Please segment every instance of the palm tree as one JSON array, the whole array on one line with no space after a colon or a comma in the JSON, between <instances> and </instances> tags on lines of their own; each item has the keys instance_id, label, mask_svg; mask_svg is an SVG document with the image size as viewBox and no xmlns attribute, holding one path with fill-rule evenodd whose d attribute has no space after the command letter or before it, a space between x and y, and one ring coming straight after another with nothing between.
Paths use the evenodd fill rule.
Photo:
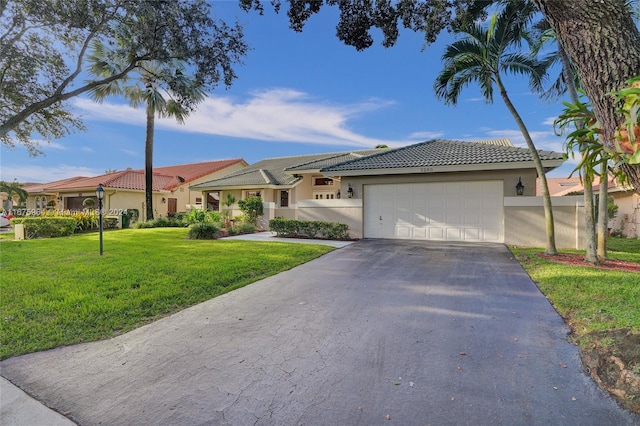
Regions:
<instances>
[{"instance_id":1,"label":"palm tree","mask_svg":"<svg viewBox=\"0 0 640 426\"><path fill-rule=\"evenodd\" d=\"M542 20L533 26L537 35L533 40L532 47L532 54L538 54L543 47L548 44L555 44L556 50L548 54L545 59L547 66L560 65L561 71L551 86L541 94L545 99L557 99L568 93L572 105L578 109L582 104L579 99L578 92L580 82L576 71L561 43L557 39L555 33L546 20ZM595 175L595 165L584 164L580 169L573 170L578 172L583 183L585 208L585 238L586 242L585 255L585 261L594 264L598 263L598 251L606 248L599 238L600 232L596 235L596 224L593 191L593 183ZM574 138L566 145L569 153L574 156L574 147L578 148L580 152L584 153L583 158L597 158L589 155L585 150L591 147L586 141L592 139ZM579 129L583 128L585 123L579 120L571 121ZM604 170L604 187L606 193L606 164ZM603 222L602 216L599 222ZM598 223L598 229L602 228ZM563 128L569 124L565 123Z\"/></svg>"},{"instance_id":2,"label":"palm tree","mask_svg":"<svg viewBox=\"0 0 640 426\"><path fill-rule=\"evenodd\" d=\"M523 121L509 97L502 79L502 73L508 73L528 76L531 87L535 90L540 88L546 73L545 63L537 60L531 55L526 55L515 50L521 46L521 42L525 35L525 29L534 13L532 7L528 2L524 6L510 2L501 13L492 15L488 29L476 24L468 27L463 31L459 31L464 37L448 46L442 57L444 65L434 84L435 95L444 100L446 104L455 105L463 88L472 82L477 82L487 103L493 103L494 85L498 90L504 103L516 122L531 153L541 184L544 208L547 239L545 253L552 255L557 254L552 206L544 169L537 150Z\"/></svg>"},{"instance_id":3,"label":"palm tree","mask_svg":"<svg viewBox=\"0 0 640 426\"><path fill-rule=\"evenodd\" d=\"M23 184L20 184L15 178L14 181L10 183L4 181L0 181L0 192L5 192L8 198L6 206L7 206L6 210L10 210L12 208L13 198L14 196L18 196L19 202L21 204L25 203L27 199L28 195L27 191L23 189ZM11 201L11 203L8 202ZM5 208L5 206L2 207Z\"/></svg>"},{"instance_id":4,"label":"palm tree","mask_svg":"<svg viewBox=\"0 0 640 426\"><path fill-rule=\"evenodd\" d=\"M142 104L146 106L145 169L145 191L146 221L154 218L152 198L153 190L153 154L155 119L156 114L160 117L174 117L181 125L187 116L192 112L196 104L204 100L205 94L199 81L194 78L185 75L186 68L183 62L170 59L166 61L140 61L132 72L125 78L113 81L107 84L95 87L90 94L95 101L102 102L107 96L120 95L128 99L131 105L136 108ZM93 46L93 53L89 58L91 65L90 71L97 76L106 77L120 73L122 68L126 66L127 62L126 58L119 58L100 43L96 42Z\"/></svg>"}]
</instances>

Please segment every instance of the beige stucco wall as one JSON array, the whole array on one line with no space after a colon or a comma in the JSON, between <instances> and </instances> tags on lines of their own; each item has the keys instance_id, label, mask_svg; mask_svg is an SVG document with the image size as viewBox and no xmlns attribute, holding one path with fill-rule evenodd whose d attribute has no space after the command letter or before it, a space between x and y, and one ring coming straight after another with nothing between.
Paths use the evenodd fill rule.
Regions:
<instances>
[{"instance_id":1,"label":"beige stucco wall","mask_svg":"<svg viewBox=\"0 0 640 426\"><path fill-rule=\"evenodd\" d=\"M317 200L302 200L298 202L298 219L301 220L334 222L345 223L349 228L349 234L351 238L362 238L362 200L355 199L323 200Z\"/></svg>"},{"instance_id":2,"label":"beige stucco wall","mask_svg":"<svg viewBox=\"0 0 640 426\"><path fill-rule=\"evenodd\" d=\"M640 238L640 195L637 194L631 191L622 191L618 192L611 192L609 195L613 197L615 204L618 205L618 214L609 224L609 228L621 231L623 235L629 238Z\"/></svg>"},{"instance_id":3,"label":"beige stucco wall","mask_svg":"<svg viewBox=\"0 0 640 426\"><path fill-rule=\"evenodd\" d=\"M354 198L362 199L363 191L363 185L370 184L424 183L433 182L475 181L494 180L501 180L505 183L503 191L505 197L516 196L516 185L520 177L524 186L524 196L534 196L536 188L536 171L532 169L530 170L510 170L488 171L478 171L454 173L436 173L393 175L361 176L355 177L343 176L340 183L342 198L346 198L347 194L348 185L351 184L355 194Z\"/></svg>"},{"instance_id":4,"label":"beige stucco wall","mask_svg":"<svg viewBox=\"0 0 640 426\"><path fill-rule=\"evenodd\" d=\"M546 230L542 197L507 197L505 201L505 244L510 245L528 247L546 247ZM581 249L585 248L584 213L584 204L582 196L566 196L564 197L552 197L556 248L561 249Z\"/></svg>"}]
</instances>

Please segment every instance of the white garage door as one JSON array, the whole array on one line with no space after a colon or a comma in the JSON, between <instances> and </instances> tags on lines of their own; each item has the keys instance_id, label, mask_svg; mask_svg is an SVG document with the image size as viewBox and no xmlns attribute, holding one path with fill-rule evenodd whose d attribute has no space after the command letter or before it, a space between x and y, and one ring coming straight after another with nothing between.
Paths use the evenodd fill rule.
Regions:
<instances>
[{"instance_id":1,"label":"white garage door","mask_svg":"<svg viewBox=\"0 0 640 426\"><path fill-rule=\"evenodd\" d=\"M456 182L368 185L364 186L364 237L371 238L412 239L454 241L492 242L503 242L503 181L481 181L479 182Z\"/></svg>"}]
</instances>

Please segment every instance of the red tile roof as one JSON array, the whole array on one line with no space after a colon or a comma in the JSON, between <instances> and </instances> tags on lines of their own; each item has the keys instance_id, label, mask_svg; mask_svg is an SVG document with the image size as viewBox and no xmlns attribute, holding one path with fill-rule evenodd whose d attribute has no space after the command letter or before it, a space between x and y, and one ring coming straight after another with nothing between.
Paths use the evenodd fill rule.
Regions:
<instances>
[{"instance_id":1,"label":"red tile roof","mask_svg":"<svg viewBox=\"0 0 640 426\"><path fill-rule=\"evenodd\" d=\"M23 189L29 193L32 194L47 192L50 186L54 186L61 185L86 179L87 177L77 176L47 183L28 183L23 186Z\"/></svg>"},{"instance_id":2,"label":"red tile roof","mask_svg":"<svg viewBox=\"0 0 640 426\"><path fill-rule=\"evenodd\" d=\"M145 190L145 175L144 170L136 170L128 169L123 171L118 171L93 177L76 177L53 182L26 187L28 193L37 193L47 191L66 191L94 189L100 184L107 188L138 190ZM183 184L239 163L246 166L248 164L242 159L231 159L197 163L154 168L153 179L153 191L171 190Z\"/></svg>"},{"instance_id":3,"label":"red tile roof","mask_svg":"<svg viewBox=\"0 0 640 426\"><path fill-rule=\"evenodd\" d=\"M584 192L584 186L579 177L573 177L571 178L547 178L547 183L549 190L550 196L563 196L577 192ZM600 180L599 176L595 176L592 187L596 193L599 189ZM536 186L537 196L542 194L540 179L537 179ZM616 187L616 183L613 180L609 180L608 184L608 188L612 188Z\"/></svg>"}]
</instances>

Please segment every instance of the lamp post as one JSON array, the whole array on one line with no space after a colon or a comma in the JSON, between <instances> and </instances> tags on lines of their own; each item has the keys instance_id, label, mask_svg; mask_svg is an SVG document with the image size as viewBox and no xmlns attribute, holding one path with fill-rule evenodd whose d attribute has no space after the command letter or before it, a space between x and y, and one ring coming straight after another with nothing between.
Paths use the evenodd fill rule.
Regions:
<instances>
[{"instance_id":1,"label":"lamp post","mask_svg":"<svg viewBox=\"0 0 640 426\"><path fill-rule=\"evenodd\" d=\"M100 254L102 257L103 253L103 213L102 215L103 203L104 194L105 192L103 187L100 183L96 189L96 196L98 200L99 220L99 234Z\"/></svg>"}]
</instances>

